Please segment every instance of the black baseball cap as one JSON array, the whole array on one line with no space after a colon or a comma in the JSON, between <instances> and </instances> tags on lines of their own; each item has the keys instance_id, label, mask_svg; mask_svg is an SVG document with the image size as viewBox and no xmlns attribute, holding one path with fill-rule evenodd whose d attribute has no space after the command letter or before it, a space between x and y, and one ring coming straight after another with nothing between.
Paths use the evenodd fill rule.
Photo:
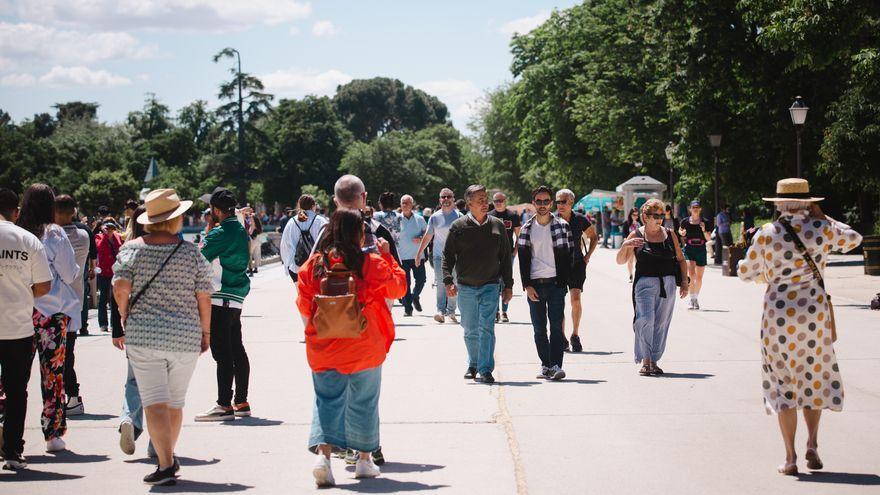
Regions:
<instances>
[{"instance_id":1,"label":"black baseball cap","mask_svg":"<svg viewBox=\"0 0 880 495\"><path fill-rule=\"evenodd\" d=\"M217 208L222 211L227 212L234 210L238 203L231 191L223 187L217 187L212 193L210 199L210 205Z\"/></svg>"}]
</instances>

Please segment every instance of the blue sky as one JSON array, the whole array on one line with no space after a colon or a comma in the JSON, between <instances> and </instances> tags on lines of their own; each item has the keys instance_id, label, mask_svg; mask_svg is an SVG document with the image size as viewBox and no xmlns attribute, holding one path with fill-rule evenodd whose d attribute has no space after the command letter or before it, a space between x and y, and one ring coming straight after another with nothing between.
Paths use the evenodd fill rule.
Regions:
<instances>
[{"instance_id":1,"label":"blue sky","mask_svg":"<svg viewBox=\"0 0 880 495\"><path fill-rule=\"evenodd\" d=\"M260 76L276 97L299 97L309 94L333 95L336 86L357 77L392 76L437 96L450 107L456 127L462 130L473 112L473 103L483 92L511 79L509 43L512 32L526 32L546 18L554 8L563 9L579 2L572 0L448 0L444 1L264 0L0 0L0 108L10 113L16 121L47 111L57 102L80 100L98 102L101 121L122 121L128 112L141 107L145 93L152 92L174 111L193 100L204 99L215 106L217 86L228 74L229 61L214 64L211 57L224 46L236 47L242 54L243 71Z\"/></svg>"}]
</instances>

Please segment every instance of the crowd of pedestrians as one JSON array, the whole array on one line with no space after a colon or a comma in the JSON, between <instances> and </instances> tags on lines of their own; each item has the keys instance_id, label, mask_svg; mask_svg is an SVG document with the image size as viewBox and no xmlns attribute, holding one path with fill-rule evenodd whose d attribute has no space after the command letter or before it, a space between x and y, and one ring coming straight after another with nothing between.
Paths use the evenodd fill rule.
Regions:
<instances>
[{"instance_id":1,"label":"crowd of pedestrians","mask_svg":"<svg viewBox=\"0 0 880 495\"><path fill-rule=\"evenodd\" d=\"M384 461L380 437L379 403L383 364L395 340L394 302L402 303L405 318L423 312L421 295L427 283L426 262L434 268L435 322L461 324L465 350L464 379L494 384L496 325L509 323L516 261L533 331L539 379L564 381L565 351L583 352L582 329L588 268L597 246L614 247L614 236L622 236L616 262L627 266L633 307L634 359L642 376L664 375L659 363L664 353L677 295L697 310L711 235L699 201L690 202L688 216L680 221L660 199L650 199L623 215L617 208L602 208L590 215L575 210L577 197L570 189L534 188L527 208L511 209L506 194L475 183L457 201L452 188L441 188L435 208L419 208L413 195L382 192L374 212L362 180L347 174L334 184L334 213L327 219L312 196L304 193L280 220L280 259L296 290L296 306L304 324L306 350L314 391L314 408L307 448L316 455L312 471L317 486L335 485L331 457L335 452L354 465L355 478L376 478ZM230 421L253 414L248 399L250 364L242 332L241 314L259 266L263 222L251 207L241 207L232 191L219 187L206 197L208 225L200 244L184 241L181 231L194 201L182 200L174 189L155 189L143 201L126 203L122 225L105 209L93 229L77 222L77 200L44 184L33 184L20 199L12 190L0 189L0 290L8 304L0 314L0 412L3 416L1 452L7 469L25 469L23 432L26 424L26 388L35 354L40 366L42 397L41 425L48 453L64 450L68 416L84 413L74 353L77 335L87 335L87 290L93 277L99 290L98 324L128 361L118 439L122 452L133 455L137 438L146 430L150 438L148 453L158 464L143 480L150 485L174 484L181 467L176 455L188 386L200 355L209 350L216 364L217 399L196 421ZM833 311L821 277L829 250L852 250L861 241L857 232L823 214L806 181L794 179L779 182L777 197L764 198L777 206L779 219L757 230L738 272L741 279L768 283L761 334L764 400L768 411L777 413L787 453L781 474L797 473L794 439L798 409L803 409L809 432L806 456L810 469L821 469L816 440L821 409L841 410L844 396L833 347L836 334ZM730 211L724 206L714 218L716 254L732 243ZM570 308L571 333L566 336L566 306Z\"/></svg>"}]
</instances>

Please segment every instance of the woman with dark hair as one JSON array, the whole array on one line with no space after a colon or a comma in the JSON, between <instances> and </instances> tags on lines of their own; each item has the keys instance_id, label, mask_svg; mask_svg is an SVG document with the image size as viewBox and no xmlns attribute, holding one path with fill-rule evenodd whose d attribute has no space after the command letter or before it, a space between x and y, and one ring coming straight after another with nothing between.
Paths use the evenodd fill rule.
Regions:
<instances>
[{"instance_id":1,"label":"woman with dark hair","mask_svg":"<svg viewBox=\"0 0 880 495\"><path fill-rule=\"evenodd\" d=\"M623 224L623 230L622 234L625 239L631 234L639 229L642 225L640 221L640 213L638 208L632 207L629 213ZM627 268L629 275L629 282L632 283L634 275L634 266L635 258L629 257L626 262Z\"/></svg>"},{"instance_id":2,"label":"woman with dark hair","mask_svg":"<svg viewBox=\"0 0 880 495\"><path fill-rule=\"evenodd\" d=\"M381 368L394 337L394 325L386 299L398 299L406 293L406 275L391 255L389 243L380 237L376 239L377 252L364 252L365 225L360 211L341 208L335 212L315 252L299 269L297 305L306 322L305 332L307 356L311 368L315 395L315 405L308 450L317 454L313 475L318 486L332 486L335 482L331 470L330 455L333 450L352 449L359 452L355 472L356 478L373 478L381 473L369 455L380 447L378 404L381 380ZM332 266L335 270L340 264L350 271L355 281L357 298L367 325L358 338L319 338L314 320L317 304L314 297L321 293L321 282Z\"/></svg>"},{"instance_id":3,"label":"woman with dark hair","mask_svg":"<svg viewBox=\"0 0 880 495\"><path fill-rule=\"evenodd\" d=\"M66 433L66 402L63 377L65 360L67 327L71 317L81 311L81 304L73 285L81 269L77 264L73 248L64 229L55 223L55 196L53 190L46 184L34 184L27 189L24 195L20 215L16 224L38 237L44 246L52 277L51 289L48 294L34 299L33 320L35 335L35 348L39 354L43 405L41 424L48 452L63 451L67 447L61 437Z\"/></svg>"},{"instance_id":4,"label":"woman with dark hair","mask_svg":"<svg viewBox=\"0 0 880 495\"><path fill-rule=\"evenodd\" d=\"M304 260L303 255L297 256L298 247L302 243L301 251L309 255L313 249L314 243L328 222L326 218L317 214L317 205L313 195L304 194L298 199L296 216L288 221L282 234L280 250L280 255L283 265L287 268L289 276L296 284L298 271Z\"/></svg>"}]
</instances>

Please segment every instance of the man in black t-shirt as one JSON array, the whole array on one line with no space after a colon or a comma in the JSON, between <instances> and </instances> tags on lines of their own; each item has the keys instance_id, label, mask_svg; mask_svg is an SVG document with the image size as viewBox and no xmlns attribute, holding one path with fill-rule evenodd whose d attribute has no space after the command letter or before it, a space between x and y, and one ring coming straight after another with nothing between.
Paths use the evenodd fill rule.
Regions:
<instances>
[{"instance_id":1,"label":"man in black t-shirt","mask_svg":"<svg viewBox=\"0 0 880 495\"><path fill-rule=\"evenodd\" d=\"M520 215L513 211L507 209L507 198L505 194L501 192L496 192L493 196L493 201L494 209L489 212L489 215L501 219L507 232L511 246L512 254L511 261L515 262L516 251L515 236L518 237L521 227ZM501 308L501 313L496 312L496 322L509 323L507 312L509 304L502 301Z\"/></svg>"},{"instance_id":2,"label":"man in black t-shirt","mask_svg":"<svg viewBox=\"0 0 880 495\"><path fill-rule=\"evenodd\" d=\"M586 216L572 210L576 199L574 193L568 189L561 189L556 194L557 215L568 222L572 232L572 238L576 247L576 252L569 284L573 330L571 336L571 349L575 352L581 352L583 348L578 334L581 317L583 312L581 298L586 276L586 268L590 258L598 243L598 235L592 224ZM569 350L569 342L565 340L565 349ZM563 333L566 328L563 321ZM586 240L589 240L589 246L586 245ZM583 247L587 247L584 253Z\"/></svg>"}]
</instances>

